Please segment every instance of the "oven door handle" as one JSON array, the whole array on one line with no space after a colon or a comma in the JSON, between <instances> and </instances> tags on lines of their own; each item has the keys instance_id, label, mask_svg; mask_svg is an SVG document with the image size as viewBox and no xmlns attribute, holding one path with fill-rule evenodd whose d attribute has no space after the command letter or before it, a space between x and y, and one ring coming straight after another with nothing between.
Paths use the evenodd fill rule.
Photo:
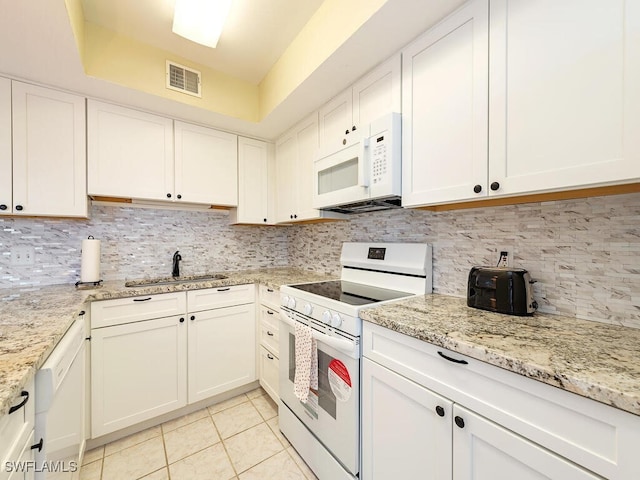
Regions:
<instances>
[{"instance_id":1,"label":"oven door handle","mask_svg":"<svg viewBox=\"0 0 640 480\"><path fill-rule=\"evenodd\" d=\"M354 349L354 344L348 340L334 337L312 330L312 338L336 349L346 353L353 353ZM287 324L293 328L295 328L295 321L289 318L285 313L281 311L280 314L280 319Z\"/></svg>"}]
</instances>

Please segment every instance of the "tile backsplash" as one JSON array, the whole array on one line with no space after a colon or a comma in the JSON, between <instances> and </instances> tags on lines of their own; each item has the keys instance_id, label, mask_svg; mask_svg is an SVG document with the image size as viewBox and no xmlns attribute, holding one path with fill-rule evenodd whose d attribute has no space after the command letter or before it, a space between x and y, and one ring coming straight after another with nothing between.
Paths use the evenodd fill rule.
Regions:
<instances>
[{"instance_id":1,"label":"tile backsplash","mask_svg":"<svg viewBox=\"0 0 640 480\"><path fill-rule=\"evenodd\" d=\"M614 196L442 212L418 210L394 210L354 216L347 222L318 224L295 227L289 235L289 257L292 266L333 274L339 274L340 244L345 241L425 242L433 244L433 292L466 297L467 274L473 265L496 265L500 248L513 252L514 266L527 269L535 280L534 295L542 311L640 328L640 193Z\"/></svg>"},{"instance_id":2,"label":"tile backsplash","mask_svg":"<svg viewBox=\"0 0 640 480\"><path fill-rule=\"evenodd\" d=\"M170 276L173 251L180 250L182 256L181 271L186 275L238 269L283 266L287 265L334 275L339 274L340 245L345 241L426 242L433 244L434 292L465 297L468 271L473 265L496 265L500 248L513 252L514 266L526 268L535 280L534 295L542 311L640 328L640 193L615 196L443 212L415 210L392 210L352 216L346 221L285 227L230 226L226 211L183 211L103 205L92 205L90 219L0 218L0 288L28 288L54 284L74 283L79 279L81 241L90 234L102 241L101 264L102 278L106 280ZM31 245L35 250L35 266L15 266L11 264L11 248Z\"/></svg>"},{"instance_id":3,"label":"tile backsplash","mask_svg":"<svg viewBox=\"0 0 640 480\"><path fill-rule=\"evenodd\" d=\"M172 254L179 249L183 260L180 265L181 273L187 275L229 270L281 266L287 265L288 240L286 228L270 227L230 226L228 212L220 210L187 211L95 205L91 208L90 219L45 219L0 218L0 288L27 287L56 284L75 283L80 278L81 242L90 235L101 241L101 279L108 280L171 276ZM35 250L35 266L12 266L10 251L17 246L33 246Z\"/></svg>"}]
</instances>

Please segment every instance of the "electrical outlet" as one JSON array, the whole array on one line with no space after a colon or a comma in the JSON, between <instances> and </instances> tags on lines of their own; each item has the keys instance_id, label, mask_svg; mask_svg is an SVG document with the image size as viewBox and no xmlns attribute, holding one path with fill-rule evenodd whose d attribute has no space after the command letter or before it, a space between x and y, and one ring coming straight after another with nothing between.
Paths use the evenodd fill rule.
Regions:
<instances>
[{"instance_id":1,"label":"electrical outlet","mask_svg":"<svg viewBox=\"0 0 640 480\"><path fill-rule=\"evenodd\" d=\"M26 246L21 247L16 247L11 250L11 264L15 266L23 266L34 265L35 261L35 251L34 247Z\"/></svg>"},{"instance_id":2,"label":"electrical outlet","mask_svg":"<svg viewBox=\"0 0 640 480\"><path fill-rule=\"evenodd\" d=\"M511 249L505 248L500 248L497 250L498 256L498 260L497 267L513 267L513 254Z\"/></svg>"}]
</instances>

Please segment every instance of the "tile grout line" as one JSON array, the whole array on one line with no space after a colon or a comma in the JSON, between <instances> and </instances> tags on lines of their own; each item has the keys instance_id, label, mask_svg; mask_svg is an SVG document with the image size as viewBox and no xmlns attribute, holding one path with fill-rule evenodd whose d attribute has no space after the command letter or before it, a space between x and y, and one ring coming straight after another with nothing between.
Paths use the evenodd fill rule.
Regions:
<instances>
[{"instance_id":1,"label":"tile grout line","mask_svg":"<svg viewBox=\"0 0 640 480\"><path fill-rule=\"evenodd\" d=\"M213 414L207 409L208 412L213 425L217 433L228 461L231 466L235 478L238 479L239 475L227 450L226 445L222 436L213 418ZM241 402L244 403L246 402ZM215 412L218 413L220 412Z\"/></svg>"},{"instance_id":2,"label":"tile grout line","mask_svg":"<svg viewBox=\"0 0 640 480\"><path fill-rule=\"evenodd\" d=\"M167 449L165 439L165 433L163 427L161 423L160 428L165 458L165 467L167 472L167 476L168 480L171 480L171 476L169 466Z\"/></svg>"}]
</instances>

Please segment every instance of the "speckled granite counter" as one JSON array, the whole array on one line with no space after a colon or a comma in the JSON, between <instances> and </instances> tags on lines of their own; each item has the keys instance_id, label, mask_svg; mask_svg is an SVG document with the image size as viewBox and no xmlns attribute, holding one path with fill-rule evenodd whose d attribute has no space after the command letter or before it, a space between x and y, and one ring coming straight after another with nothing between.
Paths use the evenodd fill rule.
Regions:
<instances>
[{"instance_id":1,"label":"speckled granite counter","mask_svg":"<svg viewBox=\"0 0 640 480\"><path fill-rule=\"evenodd\" d=\"M229 278L218 280L213 280L144 287L125 287L125 281L107 282L100 287L88 290L76 290L73 285L48 286L35 291L0 290L0 416L5 414L19 393L43 363L66 331L73 323L81 310L88 308L87 302L98 300L146 295L250 283L261 283L273 288L279 288L282 284L318 281L333 278L297 269L283 268L224 272Z\"/></svg>"},{"instance_id":2,"label":"speckled granite counter","mask_svg":"<svg viewBox=\"0 0 640 480\"><path fill-rule=\"evenodd\" d=\"M494 313L466 307L466 299L440 295L425 295L361 311L361 317L365 320L438 346L452 350L525 376L584 396L640 416L640 330L566 317L538 313L530 317L518 317Z\"/></svg>"}]
</instances>

